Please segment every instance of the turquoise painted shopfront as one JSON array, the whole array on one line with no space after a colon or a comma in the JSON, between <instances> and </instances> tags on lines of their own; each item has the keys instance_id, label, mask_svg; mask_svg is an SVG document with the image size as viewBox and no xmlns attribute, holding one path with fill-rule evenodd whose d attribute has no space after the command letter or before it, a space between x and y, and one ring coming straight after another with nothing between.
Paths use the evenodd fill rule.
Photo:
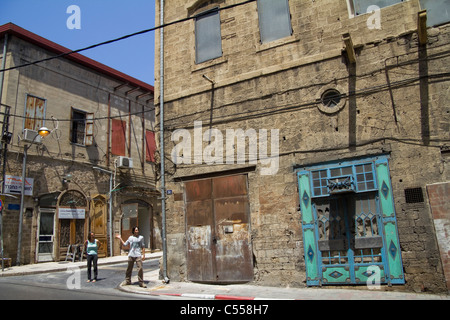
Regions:
<instances>
[{"instance_id":1,"label":"turquoise painted shopfront","mask_svg":"<svg viewBox=\"0 0 450 320\"><path fill-rule=\"evenodd\" d=\"M330 285L385 284L404 284L404 277L389 170L388 156L381 156L342 162L333 162L305 167L297 169L300 205L301 209L307 283L308 286Z\"/></svg>"}]
</instances>

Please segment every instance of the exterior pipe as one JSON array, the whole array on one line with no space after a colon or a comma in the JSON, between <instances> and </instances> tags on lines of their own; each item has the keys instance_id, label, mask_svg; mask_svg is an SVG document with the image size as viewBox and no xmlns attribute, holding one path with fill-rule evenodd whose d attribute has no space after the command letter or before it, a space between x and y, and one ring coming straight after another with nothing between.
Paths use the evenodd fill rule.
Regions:
<instances>
[{"instance_id":1,"label":"exterior pipe","mask_svg":"<svg viewBox=\"0 0 450 320\"><path fill-rule=\"evenodd\" d=\"M43 128L41 128L38 133L33 139L29 145L24 145L24 149L22 169L21 186L21 196L20 203L19 220L18 239L17 252L16 265L19 266L21 265L22 237L23 224L24 206L25 186L26 176L27 158L28 150L34 143L37 137L41 135L41 131Z\"/></svg>"},{"instance_id":2,"label":"exterior pipe","mask_svg":"<svg viewBox=\"0 0 450 320\"><path fill-rule=\"evenodd\" d=\"M21 190L20 208L19 215L19 222L18 239L17 252L16 265L20 267L21 259L21 253L22 235L22 231L24 203L25 183L26 176L26 172L27 156L28 146L24 146L23 163L22 165Z\"/></svg>"},{"instance_id":3,"label":"exterior pipe","mask_svg":"<svg viewBox=\"0 0 450 320\"><path fill-rule=\"evenodd\" d=\"M4 267L3 236L3 206L0 210L0 235L1 249L0 247L1 253L1 259L2 271L4 271ZM3 53L2 60L1 69L4 70L6 65L7 46L8 42L8 35L6 32L4 39ZM3 167L2 180L3 180L1 188L1 194L3 195L4 191L5 165L6 153L7 147L7 143L5 143L3 152L3 163L4 163ZM3 91L4 72L0 72L0 102L1 105ZM4 117L6 119L6 111ZM9 115L8 120L9 122Z\"/></svg>"},{"instance_id":4,"label":"exterior pipe","mask_svg":"<svg viewBox=\"0 0 450 320\"><path fill-rule=\"evenodd\" d=\"M4 70L6 66L7 45L8 43L8 34L6 33L4 37L3 55L2 57L1 70ZM4 72L1 72L0 75L0 104L1 102L3 90L4 74Z\"/></svg>"},{"instance_id":5,"label":"exterior pipe","mask_svg":"<svg viewBox=\"0 0 450 320\"><path fill-rule=\"evenodd\" d=\"M164 139L164 28L161 28L160 31L160 144L161 166L161 193L162 229L163 260L163 279L165 283L169 283L170 279L168 278L167 271L167 250L166 227L166 213L165 202L166 198L165 183L165 162ZM164 0L160 0L160 26L164 26Z\"/></svg>"}]
</instances>

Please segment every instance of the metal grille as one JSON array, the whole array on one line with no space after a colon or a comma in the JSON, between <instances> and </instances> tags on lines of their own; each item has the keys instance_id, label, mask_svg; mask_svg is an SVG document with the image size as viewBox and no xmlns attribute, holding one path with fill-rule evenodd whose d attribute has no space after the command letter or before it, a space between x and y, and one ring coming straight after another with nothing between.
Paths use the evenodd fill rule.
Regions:
<instances>
[{"instance_id":1,"label":"metal grille","mask_svg":"<svg viewBox=\"0 0 450 320\"><path fill-rule=\"evenodd\" d=\"M404 190L405 194L406 203L422 203L424 202L423 191L422 193L422 188L418 187L419 188L409 188Z\"/></svg>"}]
</instances>

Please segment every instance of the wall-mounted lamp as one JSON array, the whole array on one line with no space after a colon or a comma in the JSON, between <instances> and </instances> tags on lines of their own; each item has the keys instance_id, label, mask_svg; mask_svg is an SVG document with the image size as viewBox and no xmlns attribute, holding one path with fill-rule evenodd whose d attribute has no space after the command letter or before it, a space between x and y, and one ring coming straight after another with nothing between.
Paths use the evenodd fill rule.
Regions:
<instances>
[{"instance_id":1,"label":"wall-mounted lamp","mask_svg":"<svg viewBox=\"0 0 450 320\"><path fill-rule=\"evenodd\" d=\"M41 127L38 132L38 134L42 137L46 137L52 132L46 127Z\"/></svg>"},{"instance_id":2,"label":"wall-mounted lamp","mask_svg":"<svg viewBox=\"0 0 450 320\"><path fill-rule=\"evenodd\" d=\"M12 138L12 133L10 132L4 132L2 136L1 141L6 142L4 143L9 144Z\"/></svg>"}]
</instances>

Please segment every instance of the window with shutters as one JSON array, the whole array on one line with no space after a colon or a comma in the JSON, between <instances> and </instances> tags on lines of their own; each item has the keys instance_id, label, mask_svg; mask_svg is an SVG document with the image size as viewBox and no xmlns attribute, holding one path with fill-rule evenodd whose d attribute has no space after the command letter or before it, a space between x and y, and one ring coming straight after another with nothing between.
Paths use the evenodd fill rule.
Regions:
<instances>
[{"instance_id":1,"label":"window with shutters","mask_svg":"<svg viewBox=\"0 0 450 320\"><path fill-rule=\"evenodd\" d=\"M44 125L44 121L46 108L46 100L41 98L36 97L31 95L27 95L26 98L25 119L24 120L24 129L29 129L33 130L37 132Z\"/></svg>"},{"instance_id":2,"label":"window with shutters","mask_svg":"<svg viewBox=\"0 0 450 320\"><path fill-rule=\"evenodd\" d=\"M155 138L155 134L153 131L147 130L146 131L146 137L145 135L146 141L146 161L151 162L155 162L156 143Z\"/></svg>"},{"instance_id":3,"label":"window with shutters","mask_svg":"<svg viewBox=\"0 0 450 320\"><path fill-rule=\"evenodd\" d=\"M93 113L89 113L79 110L72 108L71 113L70 141L72 143L85 146L89 146L93 144L93 129L94 115Z\"/></svg>"},{"instance_id":4,"label":"window with shutters","mask_svg":"<svg viewBox=\"0 0 450 320\"><path fill-rule=\"evenodd\" d=\"M195 35L196 57L196 63L198 64L210 60L221 57L222 55L221 33L220 16L218 8L201 13L195 17Z\"/></svg>"},{"instance_id":5,"label":"window with shutters","mask_svg":"<svg viewBox=\"0 0 450 320\"><path fill-rule=\"evenodd\" d=\"M112 119L111 145L111 153L114 155L121 156L125 156L126 144L126 130L127 126L126 122L119 119Z\"/></svg>"},{"instance_id":6,"label":"window with shutters","mask_svg":"<svg viewBox=\"0 0 450 320\"><path fill-rule=\"evenodd\" d=\"M261 42L262 44L290 36L292 35L292 30L290 13L288 0L258 0L257 3L259 22Z\"/></svg>"}]
</instances>

